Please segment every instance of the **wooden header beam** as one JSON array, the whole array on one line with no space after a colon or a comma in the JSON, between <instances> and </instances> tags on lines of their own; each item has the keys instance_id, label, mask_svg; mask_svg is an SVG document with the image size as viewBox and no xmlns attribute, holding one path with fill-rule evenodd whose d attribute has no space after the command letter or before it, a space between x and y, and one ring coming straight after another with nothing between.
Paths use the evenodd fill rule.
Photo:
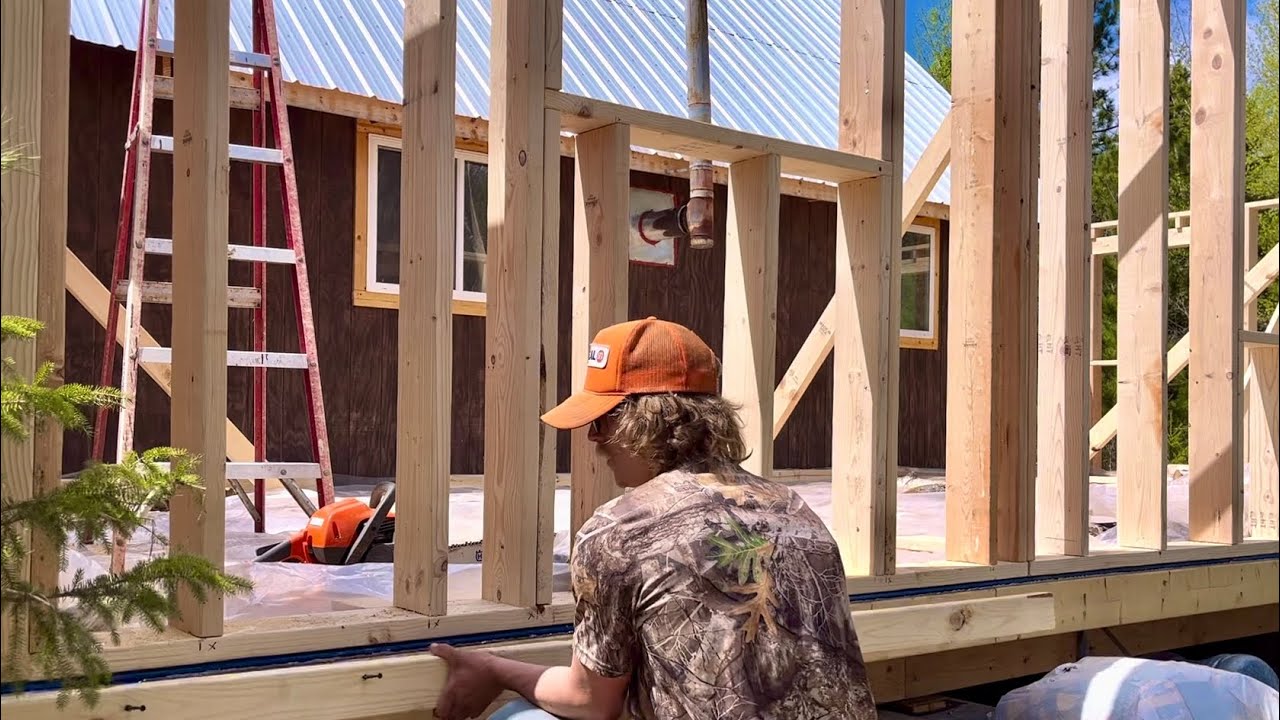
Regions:
<instances>
[{"instance_id":1,"label":"wooden header beam","mask_svg":"<svg viewBox=\"0 0 1280 720\"><path fill-rule=\"evenodd\" d=\"M546 107L560 112L563 129L578 133L616 123L629 124L632 129L632 145L700 157L715 161L731 163L761 155L774 154L781 156L781 172L802 177L839 183L845 181L875 177L891 171L890 163L871 158L754 134L674 116L666 115L548 89L545 94ZM497 136L491 125L491 139Z\"/></svg>"}]
</instances>

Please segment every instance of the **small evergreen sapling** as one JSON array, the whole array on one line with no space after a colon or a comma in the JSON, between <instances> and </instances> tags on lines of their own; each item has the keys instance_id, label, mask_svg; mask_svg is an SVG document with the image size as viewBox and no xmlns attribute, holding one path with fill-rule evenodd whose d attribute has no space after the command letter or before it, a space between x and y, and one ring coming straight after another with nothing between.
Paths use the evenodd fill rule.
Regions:
<instances>
[{"instance_id":1,"label":"small evergreen sapling","mask_svg":"<svg viewBox=\"0 0 1280 720\"><path fill-rule=\"evenodd\" d=\"M139 454L130 452L116 464L91 463L75 478L62 483L54 490L29 498L11 497L6 485L2 506L2 614L13 623L2 680L20 689L34 664L40 676L63 682L57 702L64 707L74 690L91 706L110 676L95 629L105 628L114 644L119 644L119 627L136 619L159 631L177 611L176 592L183 587L202 601L212 593L234 594L252 588L249 580L225 574L218 567L199 556L170 552L166 556L142 561L118 575L104 574L89 580L78 570L67 587L37 588L21 570L30 553L29 538L42 535L57 552L59 567L65 571L68 542L84 537L105 537L109 531L127 537L144 524L148 508L168 500L179 488L202 489L193 471L195 458L175 448L155 448ZM43 363L30 382L18 374L11 358L3 359L2 433L20 441L44 423L56 423L64 428L88 431L88 422L81 408L116 404L121 399L118 390L72 383L50 386L53 364ZM4 316L2 341L31 341L43 326L32 319Z\"/></svg>"}]
</instances>

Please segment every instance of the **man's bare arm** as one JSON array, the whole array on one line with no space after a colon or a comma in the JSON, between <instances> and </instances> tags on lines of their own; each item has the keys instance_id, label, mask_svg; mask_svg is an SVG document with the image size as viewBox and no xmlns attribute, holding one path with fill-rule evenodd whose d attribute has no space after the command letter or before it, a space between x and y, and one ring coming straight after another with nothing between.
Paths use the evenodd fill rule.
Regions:
<instances>
[{"instance_id":1,"label":"man's bare arm","mask_svg":"<svg viewBox=\"0 0 1280 720\"><path fill-rule=\"evenodd\" d=\"M630 676L608 678L591 671L575 658L571 666L547 666L504 658L488 652L463 650L437 644L429 650L443 659L450 665L450 675L438 709L441 717L471 717L471 712L483 709L502 688L513 691L544 710L567 720L615 720L621 713Z\"/></svg>"},{"instance_id":2,"label":"man's bare arm","mask_svg":"<svg viewBox=\"0 0 1280 720\"><path fill-rule=\"evenodd\" d=\"M499 684L518 693L547 712L569 720L615 720L621 714L629 677L607 678L589 670L575 658L571 666L543 666L514 660L494 655L487 655L486 662Z\"/></svg>"}]
</instances>

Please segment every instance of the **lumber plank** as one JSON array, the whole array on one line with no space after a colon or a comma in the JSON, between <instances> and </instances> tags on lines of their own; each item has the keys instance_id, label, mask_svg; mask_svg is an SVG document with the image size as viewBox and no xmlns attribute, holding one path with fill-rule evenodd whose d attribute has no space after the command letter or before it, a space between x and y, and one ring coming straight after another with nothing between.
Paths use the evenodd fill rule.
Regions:
<instances>
[{"instance_id":1,"label":"lumber plank","mask_svg":"<svg viewBox=\"0 0 1280 720\"><path fill-rule=\"evenodd\" d=\"M1022 207L1019 213L1021 240L1025 253L1021 266L1021 301L1015 306L1020 317L1020 342L1027 350L1019 353L1018 403L1021 415L1018 434L1020 467L1017 473L997 479L997 528L1000 559L1008 561L1029 561L1035 558L1039 409L1037 393L1039 355L1035 350L1035 338L1038 330L1040 227L1040 153L1041 75L1039 62L1042 58L1041 3L1033 2L1024 4L1019 37L1022 43L1021 56L1022 77L1014 79L1013 96L1028 115L1028 121L1021 123L1022 141L1018 144L1021 161Z\"/></svg>"},{"instance_id":2,"label":"lumber plank","mask_svg":"<svg viewBox=\"0 0 1280 720\"><path fill-rule=\"evenodd\" d=\"M453 128L456 20L456 0L408 0L404 10L405 37L404 58L405 102L401 168L400 309L398 316L398 377L396 465L396 551L394 561L393 605L434 616L447 610L447 571L452 403L452 354L439 349L451 347L453 338L451 309L455 264L455 226Z\"/></svg>"},{"instance_id":3,"label":"lumber plank","mask_svg":"<svg viewBox=\"0 0 1280 720\"><path fill-rule=\"evenodd\" d=\"M378 133L397 136L402 122L402 108L400 104L332 89L325 89L287 81L284 85L284 95L289 106L354 118L359 126L373 126ZM685 177L689 163L680 159L634 149L631 153L631 169L674 177ZM456 146L482 151L486 149L489 133L487 119L458 115L454 117ZM828 182L789 176L781 180L782 193L786 195L830 202L835 202L835 186ZM232 70L230 74L232 108L251 109L258 107L258 94L252 89L249 75ZM172 78L157 76L155 86L157 99L172 99ZM947 206L937 203L926 203L918 214L929 217L947 218ZM574 141L572 136L560 136L557 131L558 152L565 157L574 157ZM716 184L727 184L727 167L719 164L713 168ZM558 124L559 110L550 110L556 114ZM548 87L553 87L548 75Z\"/></svg>"},{"instance_id":4,"label":"lumber plank","mask_svg":"<svg viewBox=\"0 0 1280 720\"><path fill-rule=\"evenodd\" d=\"M903 13L903 3L892 0L844 0L840 9L839 148L844 153L884 158L887 174L875 179L849 181L838 184L833 335L830 340L834 366L832 414L832 527L847 575L892 575L895 567L896 514L899 279L901 270ZM805 374L810 382L820 359Z\"/></svg>"},{"instance_id":5,"label":"lumber plank","mask_svg":"<svg viewBox=\"0 0 1280 720\"><path fill-rule=\"evenodd\" d=\"M198 471L206 488L222 488L225 483L226 434L221 430L227 414L227 290L229 137L228 86L224 81L229 39L229 1L219 0L198 5L180 4L175 11L175 36L183 40L175 45L175 93L173 119L175 136L185 139L174 147L174 206L185 209L173 219L173 374L171 432L173 445L199 455ZM175 494L170 504L172 546L177 550L201 556L220 569L225 565L225 505L222 491L183 489ZM223 597L213 592L202 602L183 588L178 593L178 616L170 620L173 626L201 638L221 635L223 625Z\"/></svg>"},{"instance_id":6,"label":"lumber plank","mask_svg":"<svg viewBox=\"0 0 1280 720\"><path fill-rule=\"evenodd\" d=\"M1007 637L1051 631L1057 627L1055 596L1049 593L1033 593L946 603L933 603L872 610L853 613L865 660L869 662L978 645L997 637ZM866 621L867 613L874 613L875 623ZM942 606L948 607L946 612L935 611Z\"/></svg>"},{"instance_id":7,"label":"lumber plank","mask_svg":"<svg viewBox=\"0 0 1280 720\"><path fill-rule=\"evenodd\" d=\"M269 716L278 720L340 720L394 713L430 710L438 700L448 672L443 661L427 652L381 658L121 685L105 689L99 708L89 709L76 699L57 716L68 719L95 718L102 720L133 719L126 706L147 706L147 713L198 720L229 717ZM942 602L912 607L855 611L853 615L865 657L876 660L910 656L917 642L929 648L953 649L986 644L995 633L1048 630L1056 624L1052 595L1035 595L1028 597ZM486 648L503 656L539 664L568 664L573 641L569 636L550 639L498 644ZM52 693L34 693L4 699L5 717L20 720L51 717Z\"/></svg>"},{"instance_id":8,"label":"lumber plank","mask_svg":"<svg viewBox=\"0 0 1280 720\"><path fill-rule=\"evenodd\" d=\"M584 386L587 372L587 349L596 333L606 327L628 319L629 225L629 172L627 161L630 145L630 128L622 123L589 130L577 136L577 160L575 164L574 205L573 292L571 340L572 356L572 391ZM588 439L589 427L571 431L571 507L570 532L572 538L598 507L621 493L610 468L595 451L595 445Z\"/></svg>"},{"instance_id":9,"label":"lumber plank","mask_svg":"<svg viewBox=\"0 0 1280 720\"><path fill-rule=\"evenodd\" d=\"M1189 226L1180 228L1167 228L1165 247L1172 249L1191 246L1191 232ZM1107 255L1113 255L1118 253L1118 235L1113 234L1096 238L1092 242L1092 254L1096 256ZM1177 214L1170 214L1171 219Z\"/></svg>"},{"instance_id":10,"label":"lumber plank","mask_svg":"<svg viewBox=\"0 0 1280 720\"><path fill-rule=\"evenodd\" d=\"M951 124L952 112L949 110L918 159L909 176L905 178L902 194L903 200L901 218L903 227L909 226L920 214L930 194L950 163L951 151Z\"/></svg>"},{"instance_id":11,"label":"lumber plank","mask_svg":"<svg viewBox=\"0 0 1280 720\"><path fill-rule=\"evenodd\" d=\"M1089 385L1090 309L1078 301L1090 288L1091 261L1089 233L1091 164L1092 34L1093 3L1089 0L1045 0L1041 7L1044 15L1041 72L1042 113L1040 150L1045 191L1042 204L1039 267L1038 391L1033 401L1038 404L1036 514L1037 554L1085 555L1088 551L1088 475ZM1093 297L1100 301L1100 287Z\"/></svg>"},{"instance_id":12,"label":"lumber plank","mask_svg":"<svg viewBox=\"0 0 1280 720\"><path fill-rule=\"evenodd\" d=\"M0 282L0 313L35 319L39 317L40 219L42 185L39 159L42 148L42 83L44 79L42 41L43 3L4 3L0 8L2 38L0 53L3 79L0 102L3 111L5 152L12 148L22 154L14 169L6 170L0 178L3 212L0 216L0 253L3 278ZM0 459L4 498L18 501L32 497L34 446L32 438L15 439L6 434L0 441ZM3 357L13 359L12 371L25 378L33 378L36 369L37 345L29 340L4 343ZM0 652L8 665L11 647L11 619L6 615L2 621ZM15 560L18 578L31 579L29 557ZM25 642L16 646L17 652L25 652ZM24 542L29 540L29 533L23 532Z\"/></svg>"},{"instance_id":13,"label":"lumber plank","mask_svg":"<svg viewBox=\"0 0 1280 720\"><path fill-rule=\"evenodd\" d=\"M835 365L832 410L832 532L840 548L845 573L855 575L880 575L892 573L896 522L896 471L890 475L888 464L888 397L890 393L888 354L897 351L896 342L886 342L886 336L896 338L896 323L891 322L889 297L893 287L884 276L884 269L891 265L889 254L894 246L887 231L891 199L886 181L866 180L841 184L837 205L836 267L833 357Z\"/></svg>"},{"instance_id":14,"label":"lumber plank","mask_svg":"<svg viewBox=\"0 0 1280 720\"><path fill-rule=\"evenodd\" d=\"M1257 261L1259 252L1260 216L1260 211L1246 205L1243 221L1243 232L1241 252L1242 277ZM1256 330L1258 319L1258 310L1256 301L1245 304L1242 313L1241 328L1245 330Z\"/></svg>"},{"instance_id":15,"label":"lumber plank","mask_svg":"<svg viewBox=\"0 0 1280 720\"><path fill-rule=\"evenodd\" d=\"M62 256L66 246L67 224L69 145L68 141L69 109L70 39L66 30L69 24L70 0L44 2L41 26L41 84L40 99L41 133L39 160L39 237L36 318L44 324L44 330L37 336L34 349L37 363L52 363L53 370L47 384L57 386L64 382L65 356L65 264ZM60 482L62 467L63 429L55 425L44 425L33 432L33 491L37 496L54 490ZM58 585L60 549L39 533L31 539L31 582L51 592Z\"/></svg>"},{"instance_id":16,"label":"lumber plank","mask_svg":"<svg viewBox=\"0 0 1280 720\"><path fill-rule=\"evenodd\" d=\"M1275 332L1255 331L1242 330L1239 334L1239 340L1246 348L1257 347L1276 346L1280 340Z\"/></svg>"},{"instance_id":17,"label":"lumber plank","mask_svg":"<svg viewBox=\"0 0 1280 720\"><path fill-rule=\"evenodd\" d=\"M725 127L625 106L547 88L545 92L546 107L561 112L562 129L577 133L615 123L629 124L632 129L632 143L636 146L728 163L763 154L778 154L782 159L782 172L807 179L839 182L876 177L890 170L889 163L876 159L749 133ZM491 122L491 143L495 136Z\"/></svg>"},{"instance_id":18,"label":"lumber plank","mask_svg":"<svg viewBox=\"0 0 1280 720\"><path fill-rule=\"evenodd\" d=\"M1104 310L1103 303L1103 291L1105 280L1105 260L1096 257L1091 259L1089 294L1090 300L1089 331L1089 356L1090 360L1089 387L1090 396L1089 422L1090 432L1104 415L1103 398L1105 374L1103 363L1110 363L1114 368L1114 362L1102 359L1103 349ZM1090 474L1099 474L1103 469L1103 460L1099 454L1088 451L1090 458Z\"/></svg>"},{"instance_id":19,"label":"lumber plank","mask_svg":"<svg viewBox=\"0 0 1280 720\"><path fill-rule=\"evenodd\" d=\"M1276 560L1234 566L1174 569L1011 588L1001 595L937 603L936 598L914 599L909 613L895 608L854 609L852 617L869 657L892 656L869 661L868 673L879 702L1038 672L1075 658L1082 631L1091 652L1110 652L1117 636L1134 652L1146 652L1273 631L1276 623ZM186 699L182 717L238 717L237 707L253 707L253 715L341 720L400 712L429 713L444 678L437 659L423 652L378 660L363 660L116 686L104 692L101 705L92 712L76 701L57 716L69 718L132 718L123 706L151 703L158 713ZM979 632L996 614L1019 614L1027 596L1050 592L1055 628L1008 635ZM958 640L957 645L937 653L891 650L879 641L898 642L888 625L919 633L918 628L942 628L940 635ZM496 646L501 653L535 662L564 663L571 657L568 637ZM52 716L55 699L51 692L3 698L5 717L40 718ZM950 630L949 617L964 606L973 607L968 633ZM316 695L337 706L317 708ZM1048 617L1039 613L1026 619L1041 624ZM1231 582L1242 583L1237 592L1223 592ZM993 627L994 633L1009 633L1014 627ZM187 697L179 683L191 683ZM926 642L939 636L920 632ZM430 622L449 622L453 615ZM1139 593L1154 589L1152 598Z\"/></svg>"},{"instance_id":20,"label":"lumber plank","mask_svg":"<svg viewBox=\"0 0 1280 720\"><path fill-rule=\"evenodd\" d=\"M485 470L482 595L486 599L526 607L536 604L538 592L539 521L540 483L529 479L531 470L541 476L544 431L539 423L545 367L543 355L543 206L544 154L545 0L494 0L492 9L490 90L491 106L488 176L488 262L486 267Z\"/></svg>"},{"instance_id":21,"label":"lumber plank","mask_svg":"<svg viewBox=\"0 0 1280 720\"><path fill-rule=\"evenodd\" d=\"M773 407L773 437L778 437L832 350L835 327L835 299L833 295L810 331L774 390Z\"/></svg>"},{"instance_id":22,"label":"lumber plank","mask_svg":"<svg viewBox=\"0 0 1280 720\"><path fill-rule=\"evenodd\" d=\"M560 112L544 108L543 145L543 210L541 298L542 308L541 359L544 370L540 375L540 415L559 402L557 372L547 372L544 368L557 368L560 336L559 317L560 261L561 175L560 152L562 137L560 133ZM553 594L553 563L555 532L555 490L557 482L557 432L541 424L538 430L540 441L540 462L538 479L536 601L540 605L551 603ZM544 86L560 90L563 80L563 0L545 0L544 23Z\"/></svg>"},{"instance_id":23,"label":"lumber plank","mask_svg":"<svg viewBox=\"0 0 1280 720\"><path fill-rule=\"evenodd\" d=\"M1280 539L1276 516L1280 513L1280 464L1276 461L1280 453L1280 422L1277 417L1280 406L1280 351L1274 346L1249 348L1246 352L1248 367L1252 368L1252 380L1249 384L1249 410L1247 431L1249 435L1247 462L1249 483L1245 515L1249 536L1254 539Z\"/></svg>"},{"instance_id":24,"label":"lumber plank","mask_svg":"<svg viewBox=\"0 0 1280 720\"><path fill-rule=\"evenodd\" d=\"M1166 547L1167 483L1167 363L1165 350L1167 262L1166 248L1168 192L1168 0L1141 0L1120 5L1120 78L1118 111L1120 147L1119 158L1117 372L1118 443L1117 448L1117 506L1119 543L1125 546L1158 549Z\"/></svg>"},{"instance_id":25,"label":"lumber plank","mask_svg":"<svg viewBox=\"0 0 1280 720\"><path fill-rule=\"evenodd\" d=\"M1243 486L1242 349L1235 336L1243 321L1242 295L1244 219L1240 209L1244 202L1244 132L1246 0L1196 0L1191 9L1191 83L1190 192L1191 214L1199 228L1214 228L1190 246L1189 330L1191 349L1189 368L1188 410L1190 431L1188 440L1190 539L1236 544L1243 539Z\"/></svg>"},{"instance_id":26,"label":"lumber plank","mask_svg":"<svg viewBox=\"0 0 1280 720\"><path fill-rule=\"evenodd\" d=\"M834 297L827 305L779 382L774 392L774 438L779 435L832 349L832 337L834 330ZM951 112L949 111L905 182L901 219L903 228L908 227L918 216L928 196L950 162L951 134Z\"/></svg>"},{"instance_id":27,"label":"lumber plank","mask_svg":"<svg viewBox=\"0 0 1280 720\"><path fill-rule=\"evenodd\" d=\"M1027 529L1031 479L1021 472L1026 430L1024 403L1031 392L1024 354L1033 352L1028 322L1009 309L1028 306L1030 285L1023 274L1030 271L1026 197L1032 165L1020 154L1030 116L1030 90L1025 81L1027 5L989 0L969 0L954 4L953 106L952 131L953 221L948 264L951 276L948 304L946 459L948 478L946 526L947 560L988 564L1001 560L1026 560L1031 551Z\"/></svg>"},{"instance_id":28,"label":"lumber plank","mask_svg":"<svg viewBox=\"0 0 1280 720\"><path fill-rule=\"evenodd\" d=\"M118 647L103 636L104 654L112 672L160 668L180 665L392 643L568 624L574 621L574 603L570 592L555 593L551 604L534 608L519 608L477 599L451 601L446 615L432 617L390 607L293 616L228 621L223 636L212 642L169 629L159 634L145 627L124 628ZM1127 550L1097 553L1088 558L1065 557L990 566L947 564L912 568L900 567L895 575L847 578L847 590L853 597L890 590L911 592L906 598L852 602L854 610L931 602L942 592L951 600L975 596L954 594L953 585L1028 577L1028 573L1039 576L1067 573L1126 570L1159 571L1164 565L1255 558L1275 554L1280 548L1280 542L1250 540L1239 545L1175 542L1163 553ZM1038 590L1033 586L1025 586L1028 593Z\"/></svg>"},{"instance_id":29,"label":"lumber plank","mask_svg":"<svg viewBox=\"0 0 1280 720\"><path fill-rule=\"evenodd\" d=\"M722 393L740 406L744 437L750 456L742 463L745 469L763 477L772 477L774 439L771 430L776 349L780 194L779 190L780 158L773 154L735 162L730 169L725 237L725 261Z\"/></svg>"},{"instance_id":30,"label":"lumber plank","mask_svg":"<svg viewBox=\"0 0 1280 720\"><path fill-rule=\"evenodd\" d=\"M1264 257L1257 262L1244 278L1244 302L1254 302L1266 288L1280 276L1280 246L1274 246ZM1119 418L1119 406L1110 409L1090 430L1090 455L1098 454L1112 438L1116 437ZM1167 356L1167 379L1172 380L1188 366L1190 355L1190 334L1185 334L1169 350Z\"/></svg>"},{"instance_id":31,"label":"lumber plank","mask_svg":"<svg viewBox=\"0 0 1280 720\"><path fill-rule=\"evenodd\" d=\"M558 403L558 375L546 368L558 368L560 259L561 169L556 148L560 145L559 112L545 109L543 135L544 164L541 294L541 363L539 396L540 400L539 415L549 410ZM557 432L541 424L538 429L540 466L538 475L536 600L539 605L550 603L552 597L555 530L555 492L559 476L557 469ZM553 69L552 50L559 52L559 21L552 22L552 16L560 18L560 7L552 0L548 0L547 20L549 28L555 27L557 34L548 36L548 83ZM558 53L554 65L559 68Z\"/></svg>"}]
</instances>

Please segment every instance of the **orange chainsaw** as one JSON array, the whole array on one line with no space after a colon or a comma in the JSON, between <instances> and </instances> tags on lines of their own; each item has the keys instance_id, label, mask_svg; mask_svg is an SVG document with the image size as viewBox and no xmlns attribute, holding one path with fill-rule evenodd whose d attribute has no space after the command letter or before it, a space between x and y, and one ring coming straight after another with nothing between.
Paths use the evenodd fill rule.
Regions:
<instances>
[{"instance_id":1,"label":"orange chainsaw","mask_svg":"<svg viewBox=\"0 0 1280 720\"><path fill-rule=\"evenodd\" d=\"M367 503L357 498L340 498L318 509L312 514L304 528L278 543L257 548L256 562L290 562L316 564L345 565L366 562L391 562L393 558L395 521L394 513L391 509L395 500L395 485L391 482L383 482L376 486Z\"/></svg>"}]
</instances>

